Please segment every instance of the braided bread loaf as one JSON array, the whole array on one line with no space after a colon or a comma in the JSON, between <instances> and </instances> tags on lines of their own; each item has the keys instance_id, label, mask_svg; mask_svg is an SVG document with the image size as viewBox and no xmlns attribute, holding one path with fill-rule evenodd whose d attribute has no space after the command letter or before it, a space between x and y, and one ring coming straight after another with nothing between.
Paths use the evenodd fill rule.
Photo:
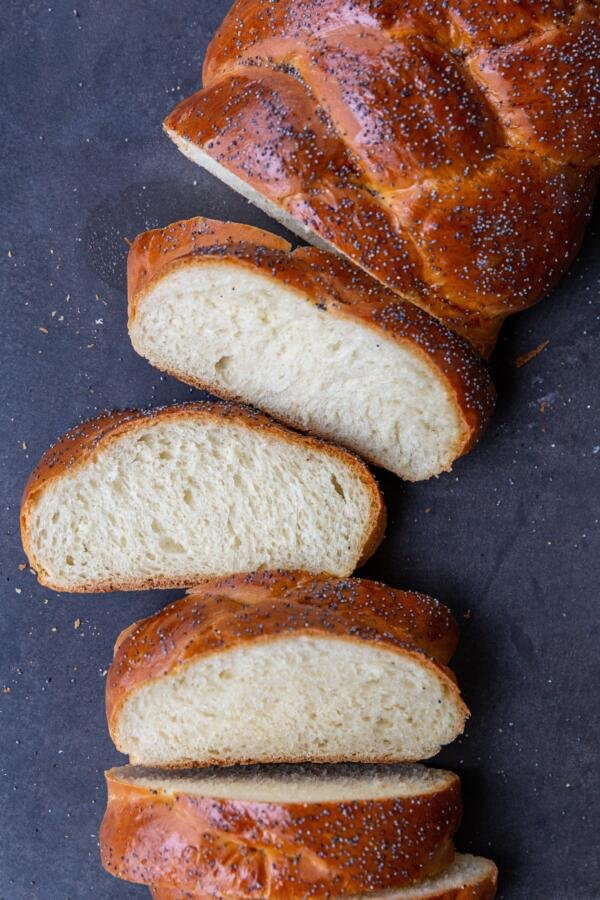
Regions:
<instances>
[{"instance_id":1,"label":"braided bread loaf","mask_svg":"<svg viewBox=\"0 0 600 900\"><path fill-rule=\"evenodd\" d=\"M310 241L341 252L402 295L439 318L486 354L492 349L503 318L533 303L561 276L579 247L594 195L600 151L600 16L596 0L353 0L237 0L209 47L204 66L204 89L179 105L165 121L166 130L185 153Z\"/></svg>"}]
</instances>

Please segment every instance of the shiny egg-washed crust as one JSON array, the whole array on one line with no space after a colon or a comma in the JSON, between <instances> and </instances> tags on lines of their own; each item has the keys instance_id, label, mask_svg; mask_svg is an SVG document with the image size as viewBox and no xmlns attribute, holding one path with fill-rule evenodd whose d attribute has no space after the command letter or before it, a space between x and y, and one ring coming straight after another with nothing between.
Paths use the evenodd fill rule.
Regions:
<instances>
[{"instance_id":1,"label":"shiny egg-washed crust","mask_svg":"<svg viewBox=\"0 0 600 900\"><path fill-rule=\"evenodd\" d=\"M491 873L481 881L458 888L452 888L448 890L433 891L428 888L423 895L424 900L493 900L496 896L496 883L497 877ZM218 895L194 891L188 891L177 887L165 886L154 886L149 889L153 900L233 900L232 896L225 898ZM385 895L385 900L396 900L393 890ZM366 900L367 895L359 895L360 900ZM376 894L377 900L382 900L382 895ZM351 896L345 895L346 900L352 900ZM358 900L357 895L354 900ZM401 900L401 895L397 896Z\"/></svg>"},{"instance_id":2,"label":"shiny egg-washed crust","mask_svg":"<svg viewBox=\"0 0 600 900\"><path fill-rule=\"evenodd\" d=\"M497 868L492 864L486 872L478 880L467 883L460 887L452 888L443 888L436 889L430 881L423 890L422 900L492 900L496 897L497 881ZM208 894L200 890L186 890L175 886L162 884L150 887L150 892L153 900L234 900L215 893ZM365 900L369 895L379 900L402 900L404 892L396 894L393 888L383 893L353 895L356 900ZM342 900L338 897L331 900Z\"/></svg>"},{"instance_id":3,"label":"shiny egg-washed crust","mask_svg":"<svg viewBox=\"0 0 600 900\"><path fill-rule=\"evenodd\" d=\"M299 227L344 254L403 296L431 312L486 354L492 350L503 318L532 304L560 278L579 248L595 194L600 156L600 18L597 0L382 0L237 0L208 47L203 70L203 90L184 101L166 118L165 129L185 153L197 148L299 223Z\"/></svg>"},{"instance_id":4,"label":"shiny egg-washed crust","mask_svg":"<svg viewBox=\"0 0 600 900\"><path fill-rule=\"evenodd\" d=\"M447 688L465 720L468 714L453 675L444 665L455 650L458 638L457 625L445 606L425 595L393 589L379 583L357 578L340 579L303 572L280 572L255 573L208 581L199 588L154 615L131 626L117 640L114 659L107 674L106 693L107 719L111 735L118 749L127 752L118 739L119 716L129 697L152 681L176 674L203 657L280 638L315 636L330 639L359 642L410 657L433 672ZM254 759L207 759L201 760L180 759L173 767L246 764L258 761ZM336 762L349 760L322 756L316 748L312 762ZM370 762L401 762L409 759L390 754ZM306 757L297 759L273 757L270 762L306 762Z\"/></svg>"},{"instance_id":5,"label":"shiny egg-washed crust","mask_svg":"<svg viewBox=\"0 0 600 900\"><path fill-rule=\"evenodd\" d=\"M356 564L358 568L374 553L383 538L386 525L386 510L382 495L373 476L358 457L331 444L291 431L251 408L234 403L203 401L146 410L120 411L111 412L87 421L71 429L52 447L44 454L28 480L22 498L20 519L22 544L32 569L36 572L39 582L55 590L64 590L63 584L54 584L31 548L28 531L28 519L40 494L55 480L77 467L82 467L104 448L123 435L172 420L179 421L190 419L201 422L229 422L242 427L262 432L273 439L300 446L343 461L367 489L371 500L371 515L365 531L362 553ZM206 580L205 576L192 575L184 577L148 577L141 581L111 580L100 582L83 583L68 590L83 593L183 587L190 587Z\"/></svg>"},{"instance_id":6,"label":"shiny egg-washed crust","mask_svg":"<svg viewBox=\"0 0 600 900\"><path fill-rule=\"evenodd\" d=\"M190 891L200 887L209 895L270 900L294 900L332 897L338 894L378 890L435 875L454 860L452 839L462 818L459 777L448 771L444 782L413 796L322 802L260 802L205 797L189 793L142 786L127 778L127 768L107 771L108 804L99 835L102 862L105 869L119 878L149 885L166 884Z\"/></svg>"},{"instance_id":7,"label":"shiny egg-washed crust","mask_svg":"<svg viewBox=\"0 0 600 900\"><path fill-rule=\"evenodd\" d=\"M384 337L410 347L445 381L463 426L459 442L448 454L447 470L457 457L468 452L484 431L494 407L494 389L486 367L467 342L415 305L406 301L361 270L332 253L309 247L301 247L292 252L288 242L261 229L198 217L140 234L132 244L128 260L129 321L130 327L148 291L175 270L188 266L223 264L257 271L263 276L297 291L299 298L331 314L373 329ZM243 397L227 393L220 385L195 380L183 371L170 370L171 374L190 384L237 401L244 401ZM288 417L276 415L294 428L300 424Z\"/></svg>"}]
</instances>

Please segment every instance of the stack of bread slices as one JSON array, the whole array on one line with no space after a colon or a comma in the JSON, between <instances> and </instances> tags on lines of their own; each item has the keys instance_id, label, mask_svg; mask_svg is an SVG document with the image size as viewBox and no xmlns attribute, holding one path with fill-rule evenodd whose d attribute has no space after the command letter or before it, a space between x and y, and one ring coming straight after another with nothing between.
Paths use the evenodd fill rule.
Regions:
<instances>
[{"instance_id":1,"label":"stack of bread slices","mask_svg":"<svg viewBox=\"0 0 600 900\"><path fill-rule=\"evenodd\" d=\"M22 509L23 542L41 581L59 590L96 591L174 586L188 587L188 594L153 616L130 627L119 637L107 680L107 718L115 746L130 757L130 765L107 772L108 805L99 836L103 865L114 876L148 886L155 898L213 898L247 900L354 897L461 899L494 897L497 867L487 859L454 853L453 838L461 818L460 783L453 773L420 765L461 733L468 713L448 663L457 643L457 627L448 609L431 598L348 576L377 546L385 525L385 506L373 476L357 457L332 445L292 432L250 409L227 403L199 403L146 413L109 414L72 430L40 461L26 489Z\"/></svg>"},{"instance_id":2,"label":"stack of bread slices","mask_svg":"<svg viewBox=\"0 0 600 900\"><path fill-rule=\"evenodd\" d=\"M224 398L143 412L110 412L71 430L43 456L26 487L22 507L22 541L41 582L61 591L98 591L185 587L187 595L119 636L107 681L107 716L112 739L131 764L107 773L108 805L100 833L102 863L119 878L147 885L155 898L214 898L218 900L292 900L296 898L385 897L457 900L494 897L497 869L489 860L455 853L453 839L462 815L458 776L419 764L462 733L468 712L448 664L457 642L457 627L448 609L430 598L349 576L375 551L385 532L386 508L375 478L354 451L408 479L426 478L445 469L479 437L492 408L492 388L484 366L467 345L424 312L399 299L328 252L299 250L255 228L195 219L142 235L131 246L129 268L131 341L152 363Z\"/></svg>"},{"instance_id":3,"label":"stack of bread slices","mask_svg":"<svg viewBox=\"0 0 600 900\"><path fill-rule=\"evenodd\" d=\"M139 590L160 587L187 588L186 596L120 635L107 679L107 714L111 736L131 764L107 773L108 805L99 837L104 868L119 878L146 885L160 899L283 900L348 897L484 900L495 896L496 866L487 859L455 853L453 839L462 815L458 776L421 765L462 732L468 712L448 664L457 642L457 628L447 608L428 597L349 576L377 549L387 524L384 501L373 474L355 453L408 479L425 479L448 468L482 433L494 400L485 366L460 337L329 252L291 248L282 240L257 229L198 218L141 235L131 247L129 263L129 328L134 347L160 368L222 397L222 401L204 401L144 412L110 412L69 431L41 460L24 491L21 529L26 552L42 584L66 591Z\"/></svg>"}]
</instances>

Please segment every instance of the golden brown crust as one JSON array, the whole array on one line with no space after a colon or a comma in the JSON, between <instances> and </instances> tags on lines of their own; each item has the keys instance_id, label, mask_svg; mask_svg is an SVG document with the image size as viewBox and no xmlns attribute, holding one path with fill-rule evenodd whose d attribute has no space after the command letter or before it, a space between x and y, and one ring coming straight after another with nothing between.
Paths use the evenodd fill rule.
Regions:
<instances>
[{"instance_id":1,"label":"golden brown crust","mask_svg":"<svg viewBox=\"0 0 600 900\"><path fill-rule=\"evenodd\" d=\"M386 521L386 510L382 495L373 476L358 457L331 444L290 431L252 408L233 403L203 401L147 410L117 411L105 414L74 427L44 454L28 480L22 497L20 519L22 543L32 569L36 571L40 583L56 590L64 590L64 584L54 582L36 558L29 541L28 520L39 494L54 480L77 467L81 467L104 447L126 433L172 419L193 419L205 421L233 422L253 430L262 431L276 439L318 451L343 461L366 487L370 495L372 511L365 533L362 555L355 565L361 566L375 550L383 538ZM113 580L83 584L68 588L79 592L97 592L159 588L190 587L206 580L204 575L184 577L147 577L140 581Z\"/></svg>"},{"instance_id":2,"label":"golden brown crust","mask_svg":"<svg viewBox=\"0 0 600 900\"><path fill-rule=\"evenodd\" d=\"M428 886L427 890L423 892L423 900L492 900L496 897L497 881L497 869L494 867L479 881L456 888L433 890ZM149 889L154 900L227 900L221 896L195 890L191 891L168 885L154 885ZM385 900L402 900L402 895L396 895L392 888L391 892L385 894ZM359 900L365 900L365 896L361 895Z\"/></svg>"},{"instance_id":3,"label":"golden brown crust","mask_svg":"<svg viewBox=\"0 0 600 900\"><path fill-rule=\"evenodd\" d=\"M434 891L428 888L427 892L423 894L423 900L494 900L496 893L497 875L491 873L482 880L474 884L454 889ZM150 893L154 900L227 900L222 897L214 894L210 895L200 891L188 891L175 887L163 885L150 887ZM402 894L395 895L392 888L391 893L386 892L384 900L402 900ZM365 896L361 895L359 900L365 900ZM382 895L376 895L379 899Z\"/></svg>"},{"instance_id":4,"label":"golden brown crust","mask_svg":"<svg viewBox=\"0 0 600 900\"><path fill-rule=\"evenodd\" d=\"M517 0L433 0L425 6L415 0L343 3L339 0L237 0L210 44L204 64L204 89L178 106L164 122L169 135L197 147L401 295L431 312L485 353L490 353L504 317L533 303L561 276L578 248L592 204L600 159L600 108L596 70L600 49L599 6L586 0L532 0L525 5Z\"/></svg>"},{"instance_id":5,"label":"golden brown crust","mask_svg":"<svg viewBox=\"0 0 600 900\"><path fill-rule=\"evenodd\" d=\"M198 253L210 253L212 248L235 248L240 245L253 246L286 252L292 250L289 242L271 233L255 227L242 224L226 222L200 217L174 223L166 228L153 229L139 234L132 243L128 257L128 289L130 318L135 315L135 299L162 272L175 260Z\"/></svg>"},{"instance_id":6,"label":"golden brown crust","mask_svg":"<svg viewBox=\"0 0 600 900\"><path fill-rule=\"evenodd\" d=\"M135 321L138 309L150 289L176 268L219 262L257 270L264 276L298 291L298 296L335 316L355 321L400 344L407 344L445 380L463 425L461 442L450 455L448 469L455 458L469 451L484 431L494 407L494 390L487 369L468 344L434 318L334 254L313 248L301 247L290 253L288 243L278 240L264 241L265 231L197 217L140 235L133 243L129 255L129 326ZM194 386L224 395L228 393L219 386L199 381L180 371L169 372ZM245 399L230 393L226 398L236 400ZM286 423L298 427L292 418L286 416Z\"/></svg>"},{"instance_id":7,"label":"golden brown crust","mask_svg":"<svg viewBox=\"0 0 600 900\"><path fill-rule=\"evenodd\" d=\"M363 642L415 658L444 682L465 718L468 714L453 676L445 666L455 649L458 637L457 625L446 607L425 595L403 591L363 579L340 579L303 572L259 572L211 581L152 616L128 628L117 641L114 659L107 675L106 692L107 718L111 735L119 749L118 727L120 714L128 698L151 681L175 674L202 657L265 641L300 635ZM254 759L198 760L181 759L176 766L251 763ZM322 756L315 747L314 762L336 762L340 759ZM377 761L403 761L391 753ZM271 761L301 761L274 757Z\"/></svg>"},{"instance_id":8,"label":"golden brown crust","mask_svg":"<svg viewBox=\"0 0 600 900\"><path fill-rule=\"evenodd\" d=\"M331 897L341 893L379 890L431 876L446 867L454 857L452 839L461 818L460 780L450 772L444 784L412 797L335 802L285 803L227 800L143 787L127 780L127 769L121 779L118 770L107 771L108 807L99 833L103 866L115 876L140 883L175 885L185 890L203 889L209 895L270 900Z\"/></svg>"},{"instance_id":9,"label":"golden brown crust","mask_svg":"<svg viewBox=\"0 0 600 900\"><path fill-rule=\"evenodd\" d=\"M153 900L215 900L209 895L200 891L187 891L176 887L168 886L155 886L150 886L150 892Z\"/></svg>"}]
</instances>

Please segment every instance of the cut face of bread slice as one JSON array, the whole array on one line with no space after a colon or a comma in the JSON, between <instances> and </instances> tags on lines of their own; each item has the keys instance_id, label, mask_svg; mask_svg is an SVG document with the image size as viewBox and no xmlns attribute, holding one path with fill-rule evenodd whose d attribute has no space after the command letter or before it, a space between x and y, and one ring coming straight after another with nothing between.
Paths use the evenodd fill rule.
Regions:
<instances>
[{"instance_id":1,"label":"cut face of bread slice","mask_svg":"<svg viewBox=\"0 0 600 900\"><path fill-rule=\"evenodd\" d=\"M453 862L439 874L421 881L418 884L365 894L353 895L354 900L492 900L496 896L497 868L493 862L485 858L464 854L456 854ZM154 900L216 900L216 896L199 891L188 891L181 888L161 885L151 888L151 893Z\"/></svg>"},{"instance_id":2,"label":"cut face of bread slice","mask_svg":"<svg viewBox=\"0 0 600 900\"><path fill-rule=\"evenodd\" d=\"M291 254L288 243L256 228L196 218L138 236L129 254L129 332L135 349L157 367L219 395L248 402L287 423L353 449L368 460L409 480L425 479L450 469L454 460L471 448L487 424L493 405L493 389L486 368L473 349L434 319L337 256L311 248L300 248Z\"/></svg>"},{"instance_id":3,"label":"cut face of bread slice","mask_svg":"<svg viewBox=\"0 0 600 900\"><path fill-rule=\"evenodd\" d=\"M107 716L114 744L136 764L170 767L200 766L258 762L326 762L349 761L396 762L429 758L462 732L467 712L451 673L438 660L447 660L456 643L456 627L447 609L424 595L406 593L360 579L337 580L300 573L260 573L213 582L127 630L119 640L107 680Z\"/></svg>"},{"instance_id":4,"label":"cut face of bread slice","mask_svg":"<svg viewBox=\"0 0 600 900\"><path fill-rule=\"evenodd\" d=\"M196 403L154 411L109 414L72 430L43 457L26 487L21 510L22 539L27 555L41 582L57 590L92 591L193 585L207 576L281 566L348 574L372 553L382 538L385 521L384 503L372 475L358 459L337 448L287 430L255 412L232 404Z\"/></svg>"},{"instance_id":5,"label":"cut face of bread slice","mask_svg":"<svg viewBox=\"0 0 600 900\"><path fill-rule=\"evenodd\" d=\"M452 839L461 818L460 783L454 773L417 766L347 767L273 766L172 774L129 766L107 772L108 806L99 834L103 866L115 876L139 883L173 885L187 891L201 889L211 896L233 898L319 898L377 890L410 883L443 870L454 858Z\"/></svg>"}]
</instances>

